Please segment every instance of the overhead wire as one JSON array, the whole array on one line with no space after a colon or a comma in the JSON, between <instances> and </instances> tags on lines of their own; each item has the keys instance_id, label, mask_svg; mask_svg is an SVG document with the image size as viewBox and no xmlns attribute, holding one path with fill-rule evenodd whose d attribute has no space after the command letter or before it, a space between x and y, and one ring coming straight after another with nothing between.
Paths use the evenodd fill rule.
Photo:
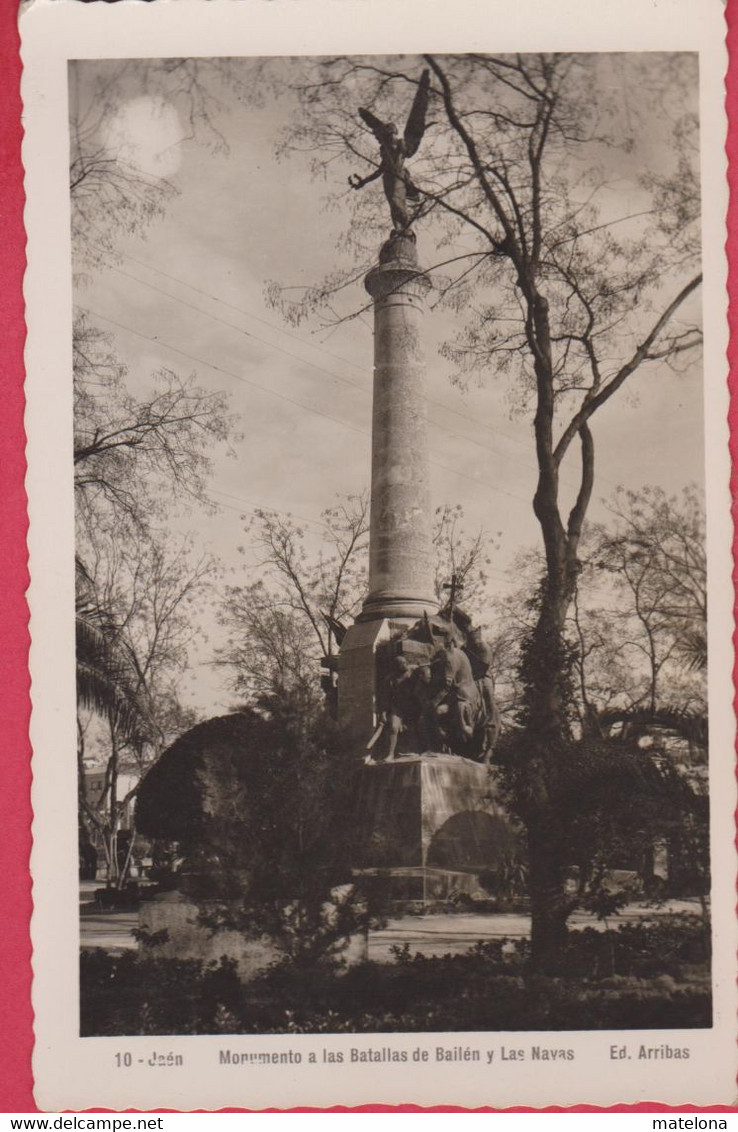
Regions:
<instances>
[{"instance_id":1,"label":"overhead wire","mask_svg":"<svg viewBox=\"0 0 738 1132\"><path fill-rule=\"evenodd\" d=\"M333 359L352 366L361 371L371 374L371 369L358 363L326 349L323 345L310 342L297 333L236 305L197 286L133 256L128 253L119 251L118 254L134 263L185 287L230 309L262 324L313 349L320 351ZM110 267L120 270L115 264L109 264Z\"/></svg>"},{"instance_id":2,"label":"overhead wire","mask_svg":"<svg viewBox=\"0 0 738 1132\"><path fill-rule=\"evenodd\" d=\"M336 373L275 343L270 342L262 337L215 314L207 311L170 292L121 268L112 265L115 271L137 283L142 284L184 306L263 344L270 348L318 371L358 391L365 396L371 397L371 390L344 376ZM495 455L504 460L511 458L522 465L536 472L534 465L522 461L515 457L508 457L503 453L467 435L454 432L445 425L429 418L428 423L464 443L470 443L481 449L486 453ZM425 397L426 403L446 411L446 407L439 402L435 402ZM208 296L218 302L223 301L214 296ZM460 414L463 419L472 420ZM305 345L309 344L299 339ZM254 317L247 314L246 317ZM321 349L313 346L312 348Z\"/></svg>"},{"instance_id":3,"label":"overhead wire","mask_svg":"<svg viewBox=\"0 0 738 1132\"><path fill-rule=\"evenodd\" d=\"M285 511L268 504L262 504L251 501L216 488L210 487L209 494L216 494L246 505L245 510L251 510L251 513L256 514L262 511L271 512L282 515L288 518L298 519L302 522L328 529L328 524L321 520L306 517L291 511Z\"/></svg>"},{"instance_id":4,"label":"overhead wire","mask_svg":"<svg viewBox=\"0 0 738 1132\"><path fill-rule=\"evenodd\" d=\"M302 346L312 349L370 375L371 369L326 349L322 345L310 342L300 335L265 319L251 311L233 304L210 292L127 253L120 252L126 259L173 282L185 287L248 318L255 320L275 331L299 342ZM321 366L257 335L250 331L188 302L184 299L133 274L114 264L109 264L113 270L166 296L210 318L320 371L368 395L370 391L347 378ZM427 404L446 413L450 413L475 426L516 444L527 447L528 442L430 397L425 397ZM465 442L471 443L504 459L513 459L522 466L537 473L535 465L485 445L470 436L453 432L445 425L437 421L429 420L432 425ZM600 475L601 480L616 486L614 482Z\"/></svg>"},{"instance_id":5,"label":"overhead wire","mask_svg":"<svg viewBox=\"0 0 738 1132\"><path fill-rule=\"evenodd\" d=\"M371 432L333 415L298 401L280 392L206 359L200 358L165 341L158 336L148 335L80 303L76 303L78 309L135 336L182 356L198 365L203 365L207 367L295 406L304 411L331 421L370 438ZM458 477L466 479L480 487L486 487L494 492L527 504L531 501L524 496L511 492L485 480L444 464L431 458L429 464Z\"/></svg>"},{"instance_id":6,"label":"overhead wire","mask_svg":"<svg viewBox=\"0 0 738 1132\"><path fill-rule=\"evenodd\" d=\"M216 363L196 356L173 345L166 342L157 335L148 335L78 302L77 308L96 318L115 326L120 329L176 353L198 365L204 365L214 370L295 406L306 411L333 421L364 435L369 435L366 430L309 406L305 405L286 395L243 376Z\"/></svg>"}]
</instances>

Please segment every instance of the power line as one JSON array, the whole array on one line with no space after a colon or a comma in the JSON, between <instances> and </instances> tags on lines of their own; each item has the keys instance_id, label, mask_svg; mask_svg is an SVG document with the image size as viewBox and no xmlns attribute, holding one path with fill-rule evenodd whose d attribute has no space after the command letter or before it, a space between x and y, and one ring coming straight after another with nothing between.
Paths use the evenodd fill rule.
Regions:
<instances>
[{"instance_id":1,"label":"power line","mask_svg":"<svg viewBox=\"0 0 738 1132\"><path fill-rule=\"evenodd\" d=\"M370 396L370 391L347 378L337 374L279 345L270 342L256 334L197 306L148 281L142 279L118 267L113 267L116 271L130 279L151 289L201 314L261 343L266 346L341 382Z\"/></svg>"},{"instance_id":2,"label":"power line","mask_svg":"<svg viewBox=\"0 0 738 1132\"><path fill-rule=\"evenodd\" d=\"M358 391L363 395L371 397L371 391L348 378L338 374L274 343L270 342L258 335L212 313L207 311L156 285L120 268L113 265L114 270L133 281L146 286L158 293L175 301L198 313L261 343L269 348L279 352L301 363L309 366ZM464 443L470 443L480 448L487 454L493 454L502 459L508 459L503 453L488 446L468 435L456 433L440 422L429 420L430 424ZM425 398L427 404L437 407L446 412L446 407L441 403ZM538 470L532 465L513 457L521 465L535 471ZM202 294L206 294L217 303L223 301L199 289L192 288ZM461 414L457 414L466 420L472 420ZM302 339L298 338L303 345L308 345ZM247 314L246 317L256 317ZM299 337L294 334L290 337Z\"/></svg>"},{"instance_id":3,"label":"power line","mask_svg":"<svg viewBox=\"0 0 738 1132\"><path fill-rule=\"evenodd\" d=\"M342 419L331 415L297 401L279 392L205 359L199 358L154 336L148 335L107 316L100 314L81 304L77 304L79 309L92 316L117 327L122 330L182 356L198 365L204 365L214 370L295 406L305 411L331 421L370 438L370 432ZM508 491L479 478L431 459L430 464L458 477L467 479L477 486L486 487L498 494L504 495L529 505L530 499Z\"/></svg>"},{"instance_id":4,"label":"power line","mask_svg":"<svg viewBox=\"0 0 738 1132\"><path fill-rule=\"evenodd\" d=\"M262 324L334 359L371 375L371 369L356 362L328 350L322 345L309 342L300 335L258 315L234 304L163 270L137 258L125 252L119 252L122 256L147 269L185 287L230 309ZM116 270L122 270L113 264L109 264Z\"/></svg>"},{"instance_id":5,"label":"power line","mask_svg":"<svg viewBox=\"0 0 738 1132\"><path fill-rule=\"evenodd\" d=\"M111 324L124 331L178 354L199 365L204 365L216 371L293 405L303 410L343 425L348 428L365 435L369 435L365 430L311 407L305 405L279 392L207 360L199 358L164 341L157 336L148 335L107 316L98 313L87 307L77 303L78 308L95 317Z\"/></svg>"},{"instance_id":6,"label":"power line","mask_svg":"<svg viewBox=\"0 0 738 1132\"><path fill-rule=\"evenodd\" d=\"M373 370L327 350L322 346L309 342L301 336L264 319L250 311L231 303L209 292L126 253L120 253L126 258L137 264L236 312L261 323L276 331L296 340L304 346L313 349L371 375ZM347 378L343 377L262 338L249 331L198 307L171 293L112 264L112 269L136 282L141 283L182 304L270 347L313 367L366 394L371 392ZM527 447L527 442L489 425L439 401L426 397L426 403L446 413L450 413L494 435L498 435L516 444ZM454 433L440 422L430 421L433 425L464 441L473 443L487 452L491 452L505 459L509 458L503 453L487 446L467 435ZM511 457L523 466L537 472L537 467L516 457Z\"/></svg>"},{"instance_id":7,"label":"power line","mask_svg":"<svg viewBox=\"0 0 738 1132\"><path fill-rule=\"evenodd\" d=\"M261 511L272 512L282 515L288 518L298 519L303 522L328 529L328 525L321 520L306 517L292 512L288 512L267 504L259 504L252 501L243 499L239 497L216 488L209 488L210 494L220 495L237 502L247 504L246 509L252 509L251 513L256 514Z\"/></svg>"}]
</instances>

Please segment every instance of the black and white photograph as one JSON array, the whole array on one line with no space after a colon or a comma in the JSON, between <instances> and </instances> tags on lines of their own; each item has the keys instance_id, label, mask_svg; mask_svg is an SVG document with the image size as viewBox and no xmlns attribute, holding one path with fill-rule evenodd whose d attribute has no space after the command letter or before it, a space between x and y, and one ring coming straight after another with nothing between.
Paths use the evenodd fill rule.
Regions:
<instances>
[{"instance_id":1,"label":"black and white photograph","mask_svg":"<svg viewBox=\"0 0 738 1132\"><path fill-rule=\"evenodd\" d=\"M70 309L66 313L70 371L59 365L70 407L58 417L75 515L62 569L74 575L76 758L61 735L54 757L67 763L65 846L77 843L78 971L76 1038L126 1039L106 1046L122 1071L135 1060L188 1072L177 1038L217 1038L219 1064L336 1073L351 1069L403 1074L415 1056L431 1074L459 1061L467 1073L551 1073L581 1056L581 1038L602 1034L603 1058L677 1081L716 1018L710 766L731 754L710 744L712 647L708 648L709 506L706 467L700 61L698 49L550 50L497 50L491 35L484 50L344 53L72 54L66 63Z\"/></svg>"}]
</instances>

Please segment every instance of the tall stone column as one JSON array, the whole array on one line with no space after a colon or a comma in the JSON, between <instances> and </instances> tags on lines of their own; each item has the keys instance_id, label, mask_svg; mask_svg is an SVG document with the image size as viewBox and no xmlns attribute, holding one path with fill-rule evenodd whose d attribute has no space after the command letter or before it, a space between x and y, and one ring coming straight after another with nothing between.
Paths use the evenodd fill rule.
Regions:
<instances>
[{"instance_id":1,"label":"tall stone column","mask_svg":"<svg viewBox=\"0 0 738 1132\"><path fill-rule=\"evenodd\" d=\"M419 618L425 611L434 612L437 604L434 598L428 449L421 326L430 281L418 265L415 243L410 238L394 237L381 248L378 265L369 272L364 283L374 302L374 362L369 589L359 620L368 621L384 618Z\"/></svg>"},{"instance_id":2,"label":"tall stone column","mask_svg":"<svg viewBox=\"0 0 738 1132\"><path fill-rule=\"evenodd\" d=\"M428 458L421 325L430 281L418 265L414 240L394 236L381 248L378 265L369 272L364 283L375 304L375 368L373 402L369 591L356 623L347 631L338 656L338 719L353 749L362 755L378 723L376 650L426 613L435 613Z\"/></svg>"}]
</instances>

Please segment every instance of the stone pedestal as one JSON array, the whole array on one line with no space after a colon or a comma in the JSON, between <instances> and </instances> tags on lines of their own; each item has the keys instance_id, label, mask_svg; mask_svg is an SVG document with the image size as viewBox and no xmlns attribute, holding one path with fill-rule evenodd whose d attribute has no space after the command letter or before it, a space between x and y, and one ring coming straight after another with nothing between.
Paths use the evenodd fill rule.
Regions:
<instances>
[{"instance_id":1,"label":"stone pedestal","mask_svg":"<svg viewBox=\"0 0 738 1132\"><path fill-rule=\"evenodd\" d=\"M338 720L354 757L362 757L366 752L366 747L376 727L378 718L376 709L377 693L376 653L378 646L390 639L391 627L387 618L365 622L358 622L349 628L342 643L338 659Z\"/></svg>"},{"instance_id":2,"label":"stone pedestal","mask_svg":"<svg viewBox=\"0 0 738 1132\"><path fill-rule=\"evenodd\" d=\"M381 646L394 639L416 621L412 618L384 618L368 621L358 621L347 630L338 658L338 720L354 756L364 758L367 753L367 746L379 723L378 700L381 694L379 686L380 677L377 664L377 651Z\"/></svg>"},{"instance_id":3,"label":"stone pedestal","mask_svg":"<svg viewBox=\"0 0 738 1132\"><path fill-rule=\"evenodd\" d=\"M424 901L448 898L453 892L481 893L478 877L513 853L518 839L496 796L494 784L483 765L452 755L428 753L365 766L358 778L355 815L355 865L357 873L386 877L392 898Z\"/></svg>"}]
</instances>

